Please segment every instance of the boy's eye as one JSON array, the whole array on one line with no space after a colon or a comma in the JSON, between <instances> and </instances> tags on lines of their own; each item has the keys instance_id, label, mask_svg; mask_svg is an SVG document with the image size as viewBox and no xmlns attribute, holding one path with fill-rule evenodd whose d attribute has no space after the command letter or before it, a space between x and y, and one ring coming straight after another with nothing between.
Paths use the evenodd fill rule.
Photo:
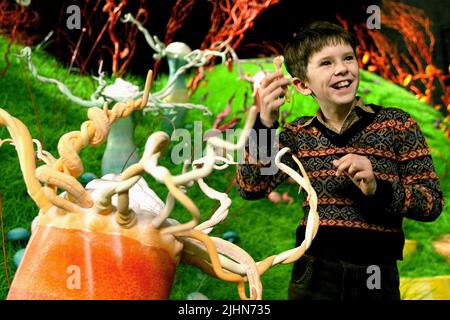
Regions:
<instances>
[{"instance_id":1,"label":"boy's eye","mask_svg":"<svg viewBox=\"0 0 450 320\"><path fill-rule=\"evenodd\" d=\"M320 63L320 66L324 66L329 65L332 63L329 61L324 61Z\"/></svg>"},{"instance_id":2,"label":"boy's eye","mask_svg":"<svg viewBox=\"0 0 450 320\"><path fill-rule=\"evenodd\" d=\"M354 59L354 56L350 55L351 56L347 56L346 55L345 60L349 60L347 61L352 60Z\"/></svg>"}]
</instances>

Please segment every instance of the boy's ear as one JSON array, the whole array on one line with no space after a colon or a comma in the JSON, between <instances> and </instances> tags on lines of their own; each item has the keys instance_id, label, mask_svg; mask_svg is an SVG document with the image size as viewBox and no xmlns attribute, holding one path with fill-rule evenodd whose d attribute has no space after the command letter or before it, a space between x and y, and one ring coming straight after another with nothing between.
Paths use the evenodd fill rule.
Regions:
<instances>
[{"instance_id":1,"label":"boy's ear","mask_svg":"<svg viewBox=\"0 0 450 320\"><path fill-rule=\"evenodd\" d=\"M307 83L304 81L296 77L294 77L292 81L293 86L301 93L306 96L311 94L312 92L309 88Z\"/></svg>"}]
</instances>

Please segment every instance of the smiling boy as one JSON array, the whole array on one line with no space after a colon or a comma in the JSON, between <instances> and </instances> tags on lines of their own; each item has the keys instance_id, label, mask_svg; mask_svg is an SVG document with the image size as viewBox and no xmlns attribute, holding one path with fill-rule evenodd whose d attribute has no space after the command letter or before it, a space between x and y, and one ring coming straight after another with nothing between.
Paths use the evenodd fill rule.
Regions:
<instances>
[{"instance_id":1,"label":"smiling boy","mask_svg":"<svg viewBox=\"0 0 450 320\"><path fill-rule=\"evenodd\" d=\"M312 95L320 107L314 117L300 117L282 128L276 148L289 147L302 163L318 196L318 213L320 217L320 228L308 252L294 264L288 292L288 299L322 299L345 300L349 299L400 300L397 260L401 260L404 241L402 226L403 217L421 221L434 221L441 213L443 206L443 197L427 143L416 121L407 113L399 108L385 107L364 103L361 97L356 96L359 83L359 67L355 54L355 41L352 35L340 26L326 22L316 22L309 26L289 43L285 51L286 68L293 78L292 84L302 95ZM280 71L265 76L258 91L260 112L253 127L268 138L258 141L258 159L253 159L247 144L244 163L238 166L237 182L240 195L246 199L258 199L266 196L288 176L280 170L269 175L261 172L269 163L260 160L263 150L271 150L274 146L273 132L278 126L279 109L284 103L288 85L292 83ZM299 246L304 239L306 216L301 219L296 234L296 241ZM281 160L294 169L298 168L290 156L285 155ZM308 203L304 200L303 207L305 213L309 211Z\"/></svg>"}]
</instances>

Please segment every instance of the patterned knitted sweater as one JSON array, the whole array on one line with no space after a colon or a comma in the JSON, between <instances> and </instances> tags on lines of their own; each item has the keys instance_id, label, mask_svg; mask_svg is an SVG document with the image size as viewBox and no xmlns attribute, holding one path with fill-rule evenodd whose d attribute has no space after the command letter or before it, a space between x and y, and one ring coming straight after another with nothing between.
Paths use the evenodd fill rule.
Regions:
<instances>
[{"instance_id":1,"label":"patterned knitted sweater","mask_svg":"<svg viewBox=\"0 0 450 320\"><path fill-rule=\"evenodd\" d=\"M319 231L307 253L333 260L343 260L355 263L373 263L394 262L402 259L402 251L404 243L404 235L402 231L402 221L404 217L420 221L434 221L441 213L443 206L443 197L427 143L416 121L406 112L397 108L387 108L362 103L350 112L354 120L351 125L339 134L329 128L316 117L301 117L283 127L278 139L274 139L274 130L270 130L261 123L259 115L253 128L267 137L256 136L257 151L251 149L252 143L248 142L244 154L244 162L238 166L237 173L238 192L244 198L250 200L265 197L278 185L289 176L276 168L270 175L261 171L274 166L273 161L276 151L284 147L289 147L302 163L318 196L318 212L320 219ZM346 176L337 176L332 161L350 153L366 156L371 161L377 184L376 195L367 196ZM299 224L296 234L297 246L304 240L305 224L309 208L305 195L302 206L305 213ZM281 161L298 171L298 167L287 153ZM267 154L273 147L271 161L264 161L262 154Z\"/></svg>"}]
</instances>

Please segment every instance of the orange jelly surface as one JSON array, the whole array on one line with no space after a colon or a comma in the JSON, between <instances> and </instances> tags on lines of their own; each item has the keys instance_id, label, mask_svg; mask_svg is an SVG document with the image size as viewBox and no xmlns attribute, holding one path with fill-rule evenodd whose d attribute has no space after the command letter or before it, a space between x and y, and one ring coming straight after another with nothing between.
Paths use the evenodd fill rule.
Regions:
<instances>
[{"instance_id":1,"label":"orange jelly surface","mask_svg":"<svg viewBox=\"0 0 450 320\"><path fill-rule=\"evenodd\" d=\"M24 256L15 276L7 298L12 299L167 299L170 293L176 268L176 264L165 250L154 246L145 245L134 239L120 235L116 235L47 226L39 226L34 233L28 245Z\"/></svg>"}]
</instances>

